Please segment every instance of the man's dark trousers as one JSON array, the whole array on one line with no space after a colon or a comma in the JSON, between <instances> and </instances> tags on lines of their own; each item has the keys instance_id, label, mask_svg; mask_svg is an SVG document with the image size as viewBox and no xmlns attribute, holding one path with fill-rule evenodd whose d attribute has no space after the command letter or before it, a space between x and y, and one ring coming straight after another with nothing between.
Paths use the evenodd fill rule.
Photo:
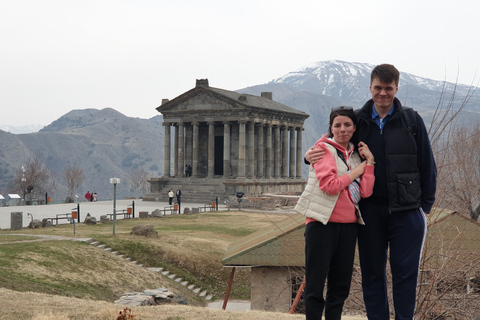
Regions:
<instances>
[{"instance_id":1,"label":"man's dark trousers","mask_svg":"<svg viewBox=\"0 0 480 320\"><path fill-rule=\"evenodd\" d=\"M426 219L422 209L416 209L390 213L387 204L380 204L374 201L362 200L360 206L365 225L359 227L358 238L359 251L362 275L362 285L368 320L390 320L388 301L385 268L389 253L392 269L392 285L395 314L395 320L412 320L415 307L415 295L417 283L420 259L426 234Z\"/></svg>"}]
</instances>

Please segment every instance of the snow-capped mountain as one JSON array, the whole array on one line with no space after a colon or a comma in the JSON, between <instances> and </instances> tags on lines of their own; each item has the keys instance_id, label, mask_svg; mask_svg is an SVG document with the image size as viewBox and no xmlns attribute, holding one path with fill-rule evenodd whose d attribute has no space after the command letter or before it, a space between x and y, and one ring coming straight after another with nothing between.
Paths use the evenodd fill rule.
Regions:
<instances>
[{"instance_id":1,"label":"snow-capped mountain","mask_svg":"<svg viewBox=\"0 0 480 320\"><path fill-rule=\"evenodd\" d=\"M362 104L370 98L370 94L368 90L370 82L370 74L375 65L365 63L351 62L336 60L316 62L289 73L273 81L271 83L288 85L294 90L311 92L337 98L357 104ZM445 82L430 79L400 71L400 75L399 92L398 97L410 100L414 95L429 92L437 94L442 92L445 87L446 92L455 90L457 95L464 97L469 93L470 86Z\"/></svg>"}]
</instances>

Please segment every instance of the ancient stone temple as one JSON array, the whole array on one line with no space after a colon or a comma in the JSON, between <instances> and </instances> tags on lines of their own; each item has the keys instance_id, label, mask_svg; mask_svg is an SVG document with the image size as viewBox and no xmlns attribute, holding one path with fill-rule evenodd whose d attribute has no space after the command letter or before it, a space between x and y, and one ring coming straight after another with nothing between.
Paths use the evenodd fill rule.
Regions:
<instances>
[{"instance_id":1,"label":"ancient stone temple","mask_svg":"<svg viewBox=\"0 0 480 320\"><path fill-rule=\"evenodd\" d=\"M238 191L244 192L246 197L259 196L265 193L289 194L302 192L305 182L301 176L303 160L302 138L303 124L309 115L272 100L272 92L262 92L261 97L210 87L207 79L197 80L195 87L172 100L164 99L157 109L163 116L165 141L164 154L164 176L150 179L151 193L146 196L148 200L165 200L169 189L181 188L183 201L200 202L207 202L218 197L235 196Z\"/></svg>"}]
</instances>

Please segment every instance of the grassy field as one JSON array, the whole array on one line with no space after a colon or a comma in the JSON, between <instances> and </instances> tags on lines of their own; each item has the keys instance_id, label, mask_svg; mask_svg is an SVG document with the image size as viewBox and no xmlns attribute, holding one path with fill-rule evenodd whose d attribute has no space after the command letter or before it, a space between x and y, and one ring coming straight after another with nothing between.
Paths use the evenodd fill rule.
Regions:
<instances>
[{"instance_id":1,"label":"grassy field","mask_svg":"<svg viewBox=\"0 0 480 320\"><path fill-rule=\"evenodd\" d=\"M112 304L122 293L164 287L188 300L189 306L165 306L132 308L136 319L252 319L298 319L293 315L256 315L234 312L228 312L203 308L205 301L183 286L159 274L140 267L110 253L83 242L46 240L33 242L26 242L33 239L38 240L40 235L52 235L76 238L92 238L147 267L163 267L182 278L206 290L216 298L223 299L231 270L223 267L221 261L229 244L269 225L286 218L286 214L268 213L254 213L243 211L226 211L188 215L177 215L158 218L117 220L114 236L111 223L94 225L76 224L74 235L72 224L45 228L0 231L0 284L4 288L0 295L8 299L8 307L4 309L0 319L115 319L122 307ZM250 299L249 268L240 268L236 274L230 299ZM137 225L153 225L158 234L155 238L133 235L129 232ZM25 308L27 299L29 307Z\"/></svg>"}]
</instances>

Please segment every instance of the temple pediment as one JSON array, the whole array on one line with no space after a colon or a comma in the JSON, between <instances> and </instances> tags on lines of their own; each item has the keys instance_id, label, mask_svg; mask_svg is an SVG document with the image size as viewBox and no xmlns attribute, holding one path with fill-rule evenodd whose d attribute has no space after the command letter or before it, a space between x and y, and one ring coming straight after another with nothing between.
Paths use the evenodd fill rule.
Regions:
<instances>
[{"instance_id":1,"label":"temple pediment","mask_svg":"<svg viewBox=\"0 0 480 320\"><path fill-rule=\"evenodd\" d=\"M310 115L292 108L272 100L272 93L268 92L262 93L262 96L257 96L230 91L209 86L207 79L197 80L196 87L171 100L165 100L156 110L163 114L164 118L176 117L180 114L190 117L200 115L204 115L213 114L246 117L258 116L268 118L285 118L286 116L295 122L303 122Z\"/></svg>"}]
</instances>

